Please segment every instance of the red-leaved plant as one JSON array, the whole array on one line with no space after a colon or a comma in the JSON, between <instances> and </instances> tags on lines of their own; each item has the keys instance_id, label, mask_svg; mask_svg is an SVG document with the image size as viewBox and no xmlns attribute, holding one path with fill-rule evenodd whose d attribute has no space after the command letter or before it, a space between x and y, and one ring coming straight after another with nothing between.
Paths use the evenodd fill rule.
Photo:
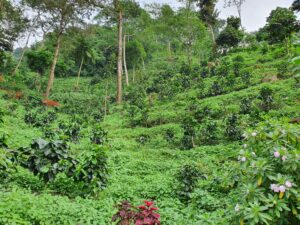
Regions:
<instances>
[{"instance_id":1,"label":"red-leaved plant","mask_svg":"<svg viewBox=\"0 0 300 225\"><path fill-rule=\"evenodd\" d=\"M42 100L42 102L45 106L52 107L59 107L60 106L59 102L54 101L46 99L44 100Z\"/></svg>"},{"instance_id":2,"label":"red-leaved plant","mask_svg":"<svg viewBox=\"0 0 300 225\"><path fill-rule=\"evenodd\" d=\"M153 202L149 201L144 201L145 204L141 206L135 207L131 205L128 201L124 201L116 206L117 207L119 211L113 216L112 221L113 222L117 222L117 224L115 225L132 225L130 224L139 225L161 225L160 220L159 222L160 216L159 214L155 212L159 209L155 207Z\"/></svg>"}]
</instances>

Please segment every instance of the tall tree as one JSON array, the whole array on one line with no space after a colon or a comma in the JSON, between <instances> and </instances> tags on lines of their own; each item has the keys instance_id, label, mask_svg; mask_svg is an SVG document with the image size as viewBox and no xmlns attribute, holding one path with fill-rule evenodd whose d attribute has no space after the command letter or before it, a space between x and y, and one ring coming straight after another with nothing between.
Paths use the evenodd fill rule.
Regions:
<instances>
[{"instance_id":1,"label":"tall tree","mask_svg":"<svg viewBox=\"0 0 300 225\"><path fill-rule=\"evenodd\" d=\"M299 12L300 10L300 0L294 0L293 5L292 3L291 9L296 12Z\"/></svg>"},{"instance_id":2,"label":"tall tree","mask_svg":"<svg viewBox=\"0 0 300 225\"><path fill-rule=\"evenodd\" d=\"M287 8L277 7L276 9L271 12L269 17L267 18L267 22L266 29L268 33L268 37L269 41L271 44L275 43L279 43L290 37L292 33L298 30L297 22L297 18L295 14L290 10Z\"/></svg>"},{"instance_id":3,"label":"tall tree","mask_svg":"<svg viewBox=\"0 0 300 225\"><path fill-rule=\"evenodd\" d=\"M216 53L216 40L214 31L214 27L216 24L218 20L218 17L219 13L216 9L216 6L217 0L196 0L197 5L199 8L199 17L208 28L210 31L212 39L213 45L213 52Z\"/></svg>"},{"instance_id":4,"label":"tall tree","mask_svg":"<svg viewBox=\"0 0 300 225\"><path fill-rule=\"evenodd\" d=\"M20 34L25 28L27 20L22 16L22 12L21 9L11 3L13 1L4 0L0 0L0 51L11 51L13 48L13 42L18 38Z\"/></svg>"},{"instance_id":5,"label":"tall tree","mask_svg":"<svg viewBox=\"0 0 300 225\"><path fill-rule=\"evenodd\" d=\"M50 71L49 77L48 84L46 89L45 98L48 99L53 85L55 74L55 70L59 55L60 47L62 36L66 29L69 25L77 23L82 22L84 18L87 14L91 1L81 0L23 0L25 4L29 5L32 9L42 13L40 19L41 24L46 24L50 25L52 29L56 36L55 39L55 48L54 55Z\"/></svg>"},{"instance_id":6,"label":"tall tree","mask_svg":"<svg viewBox=\"0 0 300 225\"><path fill-rule=\"evenodd\" d=\"M240 25L242 28L242 6L246 0L225 0L225 7L229 7L234 6L238 9L237 10L240 20Z\"/></svg>"}]
</instances>

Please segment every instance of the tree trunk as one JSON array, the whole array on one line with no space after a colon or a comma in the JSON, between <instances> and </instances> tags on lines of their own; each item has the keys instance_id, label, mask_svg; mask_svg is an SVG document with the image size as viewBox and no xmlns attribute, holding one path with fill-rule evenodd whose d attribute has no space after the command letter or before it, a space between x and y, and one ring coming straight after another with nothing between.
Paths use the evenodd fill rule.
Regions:
<instances>
[{"instance_id":1,"label":"tree trunk","mask_svg":"<svg viewBox=\"0 0 300 225\"><path fill-rule=\"evenodd\" d=\"M136 68L135 63L133 67L133 71L132 82L134 83L135 82L135 78Z\"/></svg>"},{"instance_id":2,"label":"tree trunk","mask_svg":"<svg viewBox=\"0 0 300 225\"><path fill-rule=\"evenodd\" d=\"M79 88L79 82L81 73L84 60L84 56L82 56L82 58L79 69L77 77L76 86L74 87Z\"/></svg>"},{"instance_id":3,"label":"tree trunk","mask_svg":"<svg viewBox=\"0 0 300 225\"><path fill-rule=\"evenodd\" d=\"M122 43L122 39L123 37L122 32L123 24L122 26L123 16L121 9L119 12L118 25L118 69L117 74L118 72L117 85L117 99L116 97L117 104L121 104L122 102L122 50L123 52Z\"/></svg>"},{"instance_id":4,"label":"tree trunk","mask_svg":"<svg viewBox=\"0 0 300 225\"><path fill-rule=\"evenodd\" d=\"M213 44L213 53L215 56L216 52L216 40L213 28L211 24L208 25L211 33Z\"/></svg>"},{"instance_id":5,"label":"tree trunk","mask_svg":"<svg viewBox=\"0 0 300 225\"><path fill-rule=\"evenodd\" d=\"M169 61L172 61L172 54L171 47L171 43L172 42L168 41L168 49Z\"/></svg>"},{"instance_id":6,"label":"tree trunk","mask_svg":"<svg viewBox=\"0 0 300 225\"><path fill-rule=\"evenodd\" d=\"M107 80L106 86L104 104L104 111L105 109L104 116L104 121L105 121L107 114L107 107L108 93L108 82Z\"/></svg>"},{"instance_id":7,"label":"tree trunk","mask_svg":"<svg viewBox=\"0 0 300 225\"><path fill-rule=\"evenodd\" d=\"M31 30L28 35L25 46L22 50L22 53L17 65L14 70L12 74L13 77L17 72L21 64L25 54L27 46L28 46L29 40L32 33L32 30Z\"/></svg>"},{"instance_id":8,"label":"tree trunk","mask_svg":"<svg viewBox=\"0 0 300 225\"><path fill-rule=\"evenodd\" d=\"M53 85L55 74L55 70L58 58L60 48L61 34L59 34L57 38L56 43L55 51L53 61L51 67L49 78L47 86L45 95L45 99L48 99Z\"/></svg>"},{"instance_id":9,"label":"tree trunk","mask_svg":"<svg viewBox=\"0 0 300 225\"><path fill-rule=\"evenodd\" d=\"M123 61L124 65L125 75L126 81L126 85L129 86L129 79L127 66L126 59L126 35L124 35L123 48L123 57L124 63Z\"/></svg>"}]
</instances>

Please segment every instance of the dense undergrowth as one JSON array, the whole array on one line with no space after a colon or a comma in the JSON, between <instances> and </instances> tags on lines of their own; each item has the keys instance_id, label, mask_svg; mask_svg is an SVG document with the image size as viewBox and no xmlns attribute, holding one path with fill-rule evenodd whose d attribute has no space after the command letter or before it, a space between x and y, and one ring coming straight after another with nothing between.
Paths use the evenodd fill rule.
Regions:
<instances>
[{"instance_id":1,"label":"dense undergrowth","mask_svg":"<svg viewBox=\"0 0 300 225\"><path fill-rule=\"evenodd\" d=\"M290 124L300 113L300 96L299 81L293 77L291 70L280 67L287 59L284 46L271 46L266 51L264 45L254 48L238 49L219 60L212 69L206 65L192 67L182 64L174 66L168 62L161 69L149 63L147 73L157 75L140 77L140 81L126 89L126 104L116 107L112 96L113 84L109 79L92 86L89 78L81 78L80 91L73 88L75 80L71 78L56 78L52 98L59 103L60 107L48 108L41 104L38 92L27 87L31 82L29 74L24 86L23 77L20 73L12 91L12 82L9 77L5 77L6 81L1 83L0 100L1 109L0 120L0 155L1 161L0 224L110 224L112 216L118 211L113 206L125 200L139 206L145 199L154 201L159 210L161 224L177 225L188 224L299 224L299 157L300 151L299 124ZM296 57L300 50L297 45L293 49ZM102 110L107 99L107 116ZM110 84L105 98L106 83Z\"/></svg>"}]
</instances>

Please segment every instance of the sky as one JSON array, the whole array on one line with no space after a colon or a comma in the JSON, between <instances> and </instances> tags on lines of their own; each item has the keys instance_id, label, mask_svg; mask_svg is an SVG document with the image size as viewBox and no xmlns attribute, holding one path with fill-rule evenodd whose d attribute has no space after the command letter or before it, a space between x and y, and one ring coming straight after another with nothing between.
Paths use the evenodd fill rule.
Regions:
<instances>
[{"instance_id":1,"label":"sky","mask_svg":"<svg viewBox=\"0 0 300 225\"><path fill-rule=\"evenodd\" d=\"M272 10L279 6L284 7L290 7L293 1L294 0L246 0L242 8L242 23L244 28L249 32L258 30L259 28L264 26L266 22L266 19L269 15ZM231 15L238 15L235 7L228 8L224 8L224 0L218 0L217 8L220 12L220 17L224 19ZM174 7L178 7L181 5L175 0L138 0L142 5L149 3L154 2L162 4L165 3L170 5Z\"/></svg>"}]
</instances>

